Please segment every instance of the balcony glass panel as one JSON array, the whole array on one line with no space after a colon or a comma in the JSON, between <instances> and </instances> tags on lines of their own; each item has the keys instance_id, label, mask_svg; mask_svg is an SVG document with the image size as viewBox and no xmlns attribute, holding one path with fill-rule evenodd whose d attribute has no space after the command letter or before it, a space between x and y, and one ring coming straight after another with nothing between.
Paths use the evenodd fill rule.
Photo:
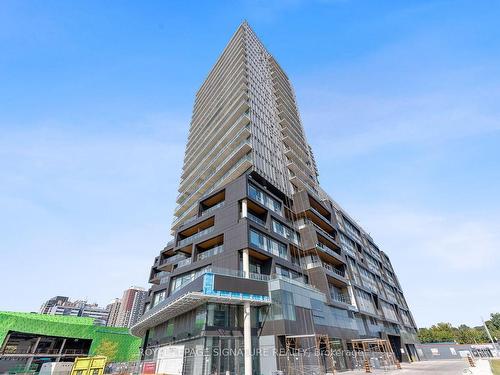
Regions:
<instances>
[{"instance_id":1,"label":"balcony glass panel","mask_svg":"<svg viewBox=\"0 0 500 375\"><path fill-rule=\"evenodd\" d=\"M210 227L201 231L178 242L178 246L183 246L188 244L201 237L214 231L214 227Z\"/></svg>"},{"instance_id":2,"label":"balcony glass panel","mask_svg":"<svg viewBox=\"0 0 500 375\"><path fill-rule=\"evenodd\" d=\"M224 248L224 245L221 245L217 246L198 254L198 260L202 260L213 256L222 252L223 252Z\"/></svg>"}]
</instances>

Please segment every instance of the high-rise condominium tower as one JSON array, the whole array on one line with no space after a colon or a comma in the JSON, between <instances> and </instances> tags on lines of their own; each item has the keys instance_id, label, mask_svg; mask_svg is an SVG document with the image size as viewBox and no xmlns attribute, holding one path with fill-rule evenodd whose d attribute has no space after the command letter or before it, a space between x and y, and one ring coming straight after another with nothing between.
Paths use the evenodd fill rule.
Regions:
<instances>
[{"instance_id":1,"label":"high-rise condominium tower","mask_svg":"<svg viewBox=\"0 0 500 375\"><path fill-rule=\"evenodd\" d=\"M119 303L117 310L115 322L113 325L119 327L131 327L136 323L143 311L146 298L147 298L147 292L142 288L133 286L128 289L124 291L123 296Z\"/></svg>"},{"instance_id":2,"label":"high-rise condominium tower","mask_svg":"<svg viewBox=\"0 0 500 375\"><path fill-rule=\"evenodd\" d=\"M173 226L174 239L156 257L150 276L151 287L143 316L132 328L132 333L142 336L144 349L169 346L170 351L145 350L145 359L157 359L157 373L180 372L187 374L269 374L282 369L286 374L323 373L350 368L356 364L341 351L332 359L327 350L357 348L363 339L382 339L400 360L415 359L416 327L389 259L375 244L372 238L337 204L319 187L316 163L304 132L289 78L244 21L233 36L197 93L185 156ZM289 355L307 347L319 349L311 355Z\"/></svg>"}]
</instances>

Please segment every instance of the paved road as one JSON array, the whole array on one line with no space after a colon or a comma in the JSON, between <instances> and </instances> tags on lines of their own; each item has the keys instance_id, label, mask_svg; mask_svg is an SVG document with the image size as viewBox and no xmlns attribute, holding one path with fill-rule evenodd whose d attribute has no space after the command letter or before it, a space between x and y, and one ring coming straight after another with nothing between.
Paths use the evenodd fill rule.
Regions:
<instances>
[{"instance_id":1,"label":"paved road","mask_svg":"<svg viewBox=\"0 0 500 375\"><path fill-rule=\"evenodd\" d=\"M468 368L467 364L461 360L451 360L447 361L423 361L410 364L404 363L402 365L402 370L382 371L384 370L373 370L373 374L415 375L462 375L464 369ZM354 371L352 372L347 372L344 374L365 374L365 371Z\"/></svg>"}]
</instances>

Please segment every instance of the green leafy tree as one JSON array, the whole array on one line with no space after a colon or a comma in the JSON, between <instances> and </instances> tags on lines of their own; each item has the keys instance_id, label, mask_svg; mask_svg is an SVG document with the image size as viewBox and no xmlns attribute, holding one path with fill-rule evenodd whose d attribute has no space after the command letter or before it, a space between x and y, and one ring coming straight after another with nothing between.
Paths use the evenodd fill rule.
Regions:
<instances>
[{"instance_id":1,"label":"green leafy tree","mask_svg":"<svg viewBox=\"0 0 500 375\"><path fill-rule=\"evenodd\" d=\"M500 340L500 313L492 313L489 320L485 322L494 340Z\"/></svg>"},{"instance_id":2,"label":"green leafy tree","mask_svg":"<svg viewBox=\"0 0 500 375\"><path fill-rule=\"evenodd\" d=\"M471 328L465 325L461 325L457 328L456 335L456 341L460 344L467 344L482 343L486 341L485 336L484 329L480 329L483 327L477 327Z\"/></svg>"},{"instance_id":3,"label":"green leafy tree","mask_svg":"<svg viewBox=\"0 0 500 375\"><path fill-rule=\"evenodd\" d=\"M445 323L441 322L428 328L421 328L418 332L418 338L423 343L456 342L462 344L476 344L489 342L489 339L483 326L469 327L466 325L461 325L456 328L449 323ZM500 313L492 313L490 319L486 323L494 339L500 339Z\"/></svg>"},{"instance_id":4,"label":"green leafy tree","mask_svg":"<svg viewBox=\"0 0 500 375\"><path fill-rule=\"evenodd\" d=\"M420 328L418 331L418 338L420 342L425 343L430 343L434 342L434 337L432 331L428 328Z\"/></svg>"}]
</instances>

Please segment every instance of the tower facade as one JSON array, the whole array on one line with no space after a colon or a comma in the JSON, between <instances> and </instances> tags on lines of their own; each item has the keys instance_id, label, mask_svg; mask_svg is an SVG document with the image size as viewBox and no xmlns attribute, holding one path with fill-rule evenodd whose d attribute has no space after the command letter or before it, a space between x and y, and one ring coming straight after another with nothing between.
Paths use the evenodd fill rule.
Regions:
<instances>
[{"instance_id":1,"label":"tower facade","mask_svg":"<svg viewBox=\"0 0 500 375\"><path fill-rule=\"evenodd\" d=\"M144 314L132 328L132 333L143 337L144 358L157 360L156 373L181 372L185 374L270 374L281 369L287 374L304 373L324 373L356 367L356 362L346 354L364 339L383 340L399 360L415 359L416 327L388 256L378 248L371 237L319 186L317 166L304 132L291 82L245 21L230 40L196 95L172 229L173 239L155 259L150 276L151 287L146 300ZM313 347L319 350L311 355L289 355ZM171 349L166 353L153 349L165 348Z\"/></svg>"},{"instance_id":2,"label":"tower facade","mask_svg":"<svg viewBox=\"0 0 500 375\"><path fill-rule=\"evenodd\" d=\"M147 296L148 293L141 287L131 287L123 292L123 296L119 303L118 311L116 315L116 321L114 326L121 327L130 327L134 325L137 321L144 310L144 307Z\"/></svg>"}]
</instances>

